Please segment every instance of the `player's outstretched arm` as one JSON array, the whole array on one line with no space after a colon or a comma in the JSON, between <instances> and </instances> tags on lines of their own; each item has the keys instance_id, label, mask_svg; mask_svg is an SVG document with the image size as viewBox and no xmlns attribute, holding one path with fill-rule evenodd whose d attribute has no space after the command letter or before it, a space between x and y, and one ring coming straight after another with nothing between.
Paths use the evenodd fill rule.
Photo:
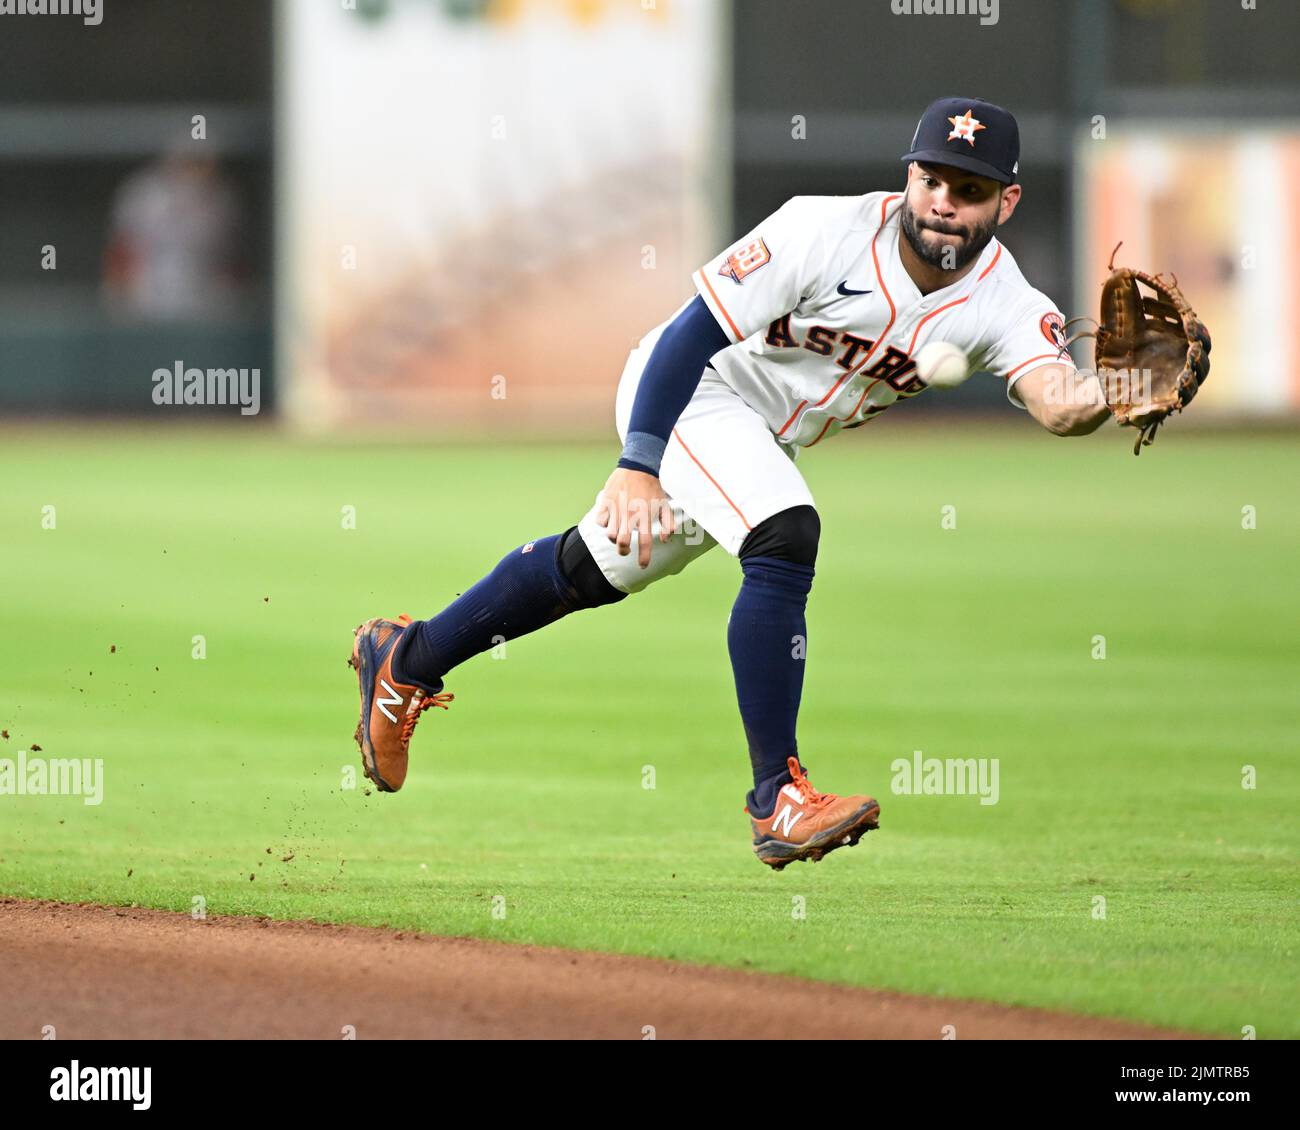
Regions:
<instances>
[{"instance_id":1,"label":"player's outstretched arm","mask_svg":"<svg viewBox=\"0 0 1300 1130\"><path fill-rule=\"evenodd\" d=\"M1023 375L1012 388L1012 394L1020 399L1032 417L1053 434L1064 436L1084 435L1095 431L1110 414L1100 385L1095 375L1058 364L1045 364Z\"/></svg>"},{"instance_id":2,"label":"player's outstretched arm","mask_svg":"<svg viewBox=\"0 0 1300 1130\"><path fill-rule=\"evenodd\" d=\"M659 541L666 542L675 530L675 519L670 502L657 476L625 468L616 468L597 498L596 520L605 526L610 541L616 543L619 554L626 556L630 551L632 530L638 531L638 564L643 570L650 564L653 535L653 522L657 518L660 524Z\"/></svg>"}]
</instances>

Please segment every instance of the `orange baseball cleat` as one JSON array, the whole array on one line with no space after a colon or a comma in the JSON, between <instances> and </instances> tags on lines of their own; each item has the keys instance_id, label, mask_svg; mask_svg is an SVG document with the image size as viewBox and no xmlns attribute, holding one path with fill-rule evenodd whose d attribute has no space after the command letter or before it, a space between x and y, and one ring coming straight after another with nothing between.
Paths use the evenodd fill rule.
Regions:
<instances>
[{"instance_id":1,"label":"orange baseball cleat","mask_svg":"<svg viewBox=\"0 0 1300 1130\"><path fill-rule=\"evenodd\" d=\"M361 714L354 737L360 747L365 775L382 791L394 792L401 788L407 775L409 744L414 728L423 712L433 705L445 709L455 695L438 693L424 686L400 683L393 677L392 662L397 642L411 621L409 616L401 615L396 622L380 618L369 619L355 630L350 666L357 670L361 699Z\"/></svg>"},{"instance_id":2,"label":"orange baseball cleat","mask_svg":"<svg viewBox=\"0 0 1300 1130\"><path fill-rule=\"evenodd\" d=\"M840 847L855 845L865 833L878 827L879 804L870 797L858 795L844 797L818 793L807 779L796 758L790 757L787 763L792 780L781 788L772 814L764 819L751 816L754 851L760 861L779 871L792 862L803 860L819 861L824 855Z\"/></svg>"}]
</instances>

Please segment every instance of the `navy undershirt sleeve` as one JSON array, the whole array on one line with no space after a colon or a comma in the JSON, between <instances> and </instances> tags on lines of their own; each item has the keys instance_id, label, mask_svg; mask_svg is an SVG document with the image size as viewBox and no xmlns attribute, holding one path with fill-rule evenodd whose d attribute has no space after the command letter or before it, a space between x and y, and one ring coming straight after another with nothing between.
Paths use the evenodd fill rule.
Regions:
<instances>
[{"instance_id":1,"label":"navy undershirt sleeve","mask_svg":"<svg viewBox=\"0 0 1300 1130\"><path fill-rule=\"evenodd\" d=\"M633 405L625 445L617 466L657 475L671 431L699 384L704 368L712 356L732 343L701 297L697 297L665 328L654 348L643 372Z\"/></svg>"}]
</instances>

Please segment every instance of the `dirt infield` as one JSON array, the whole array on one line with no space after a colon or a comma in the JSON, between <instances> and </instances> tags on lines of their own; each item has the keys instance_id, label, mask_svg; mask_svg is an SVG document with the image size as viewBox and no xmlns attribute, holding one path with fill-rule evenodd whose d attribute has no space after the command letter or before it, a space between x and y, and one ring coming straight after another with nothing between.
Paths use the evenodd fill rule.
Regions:
<instances>
[{"instance_id":1,"label":"dirt infield","mask_svg":"<svg viewBox=\"0 0 1300 1130\"><path fill-rule=\"evenodd\" d=\"M647 1038L742 1038L939 1039L950 1024L960 1039L1017 1038L1179 1038L1181 1034L1111 1021L972 1002L934 999L647 959L402 933L391 930L228 917L194 921L188 915L153 910L0 899L0 949L5 955L4 989L0 996L0 1038L39 1039L48 1024L60 1038L342 1038L350 1025L357 1038Z\"/></svg>"}]
</instances>

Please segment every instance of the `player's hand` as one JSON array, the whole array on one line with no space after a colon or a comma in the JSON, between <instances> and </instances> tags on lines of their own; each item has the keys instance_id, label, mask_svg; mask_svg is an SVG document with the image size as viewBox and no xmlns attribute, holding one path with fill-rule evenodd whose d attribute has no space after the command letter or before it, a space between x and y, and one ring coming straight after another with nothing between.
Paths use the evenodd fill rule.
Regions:
<instances>
[{"instance_id":1,"label":"player's hand","mask_svg":"<svg viewBox=\"0 0 1300 1130\"><path fill-rule=\"evenodd\" d=\"M658 478L643 472L616 467L597 499L596 520L605 526L610 541L616 543L619 554L625 556L630 553L632 531L638 531L638 563L640 568L647 568L650 562L654 519L658 519L660 526L660 542L667 542L675 531L675 519L670 501Z\"/></svg>"}]
</instances>

